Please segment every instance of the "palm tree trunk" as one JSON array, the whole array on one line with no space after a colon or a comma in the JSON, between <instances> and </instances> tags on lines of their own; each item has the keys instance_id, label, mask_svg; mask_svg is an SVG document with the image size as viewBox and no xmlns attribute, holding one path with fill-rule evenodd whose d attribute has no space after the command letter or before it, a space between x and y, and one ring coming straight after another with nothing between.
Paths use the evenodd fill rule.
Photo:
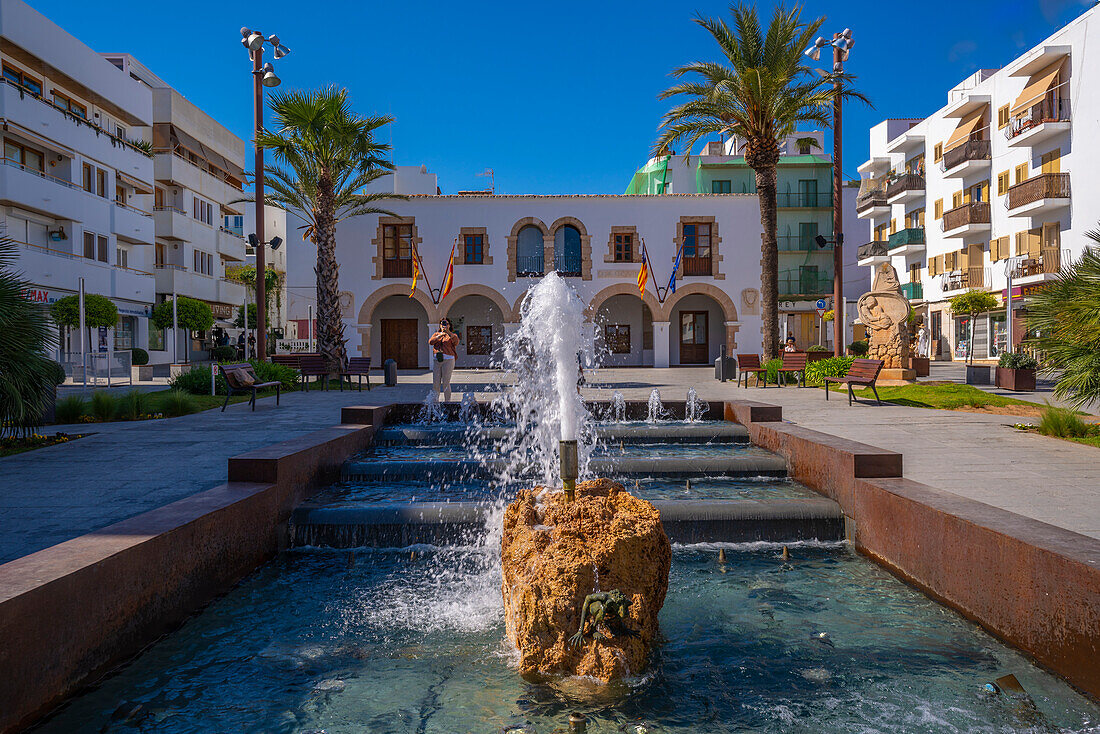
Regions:
<instances>
[{"instance_id":1,"label":"palm tree trunk","mask_svg":"<svg viewBox=\"0 0 1100 734\"><path fill-rule=\"evenodd\" d=\"M315 234L317 249L317 262L315 271L317 279L317 328L318 350L325 359L330 371L334 373L342 370L346 360L345 343L343 336L343 325L339 305L338 266L335 254L335 211L332 182L328 177L321 176L318 181L317 210Z\"/></svg>"},{"instance_id":2,"label":"palm tree trunk","mask_svg":"<svg viewBox=\"0 0 1100 734\"><path fill-rule=\"evenodd\" d=\"M761 225L763 230L761 249L761 297L763 324L763 351L765 360L775 359L779 354L780 343L778 311L778 259L777 236L777 176L775 166L755 170L757 192L759 200Z\"/></svg>"}]
</instances>

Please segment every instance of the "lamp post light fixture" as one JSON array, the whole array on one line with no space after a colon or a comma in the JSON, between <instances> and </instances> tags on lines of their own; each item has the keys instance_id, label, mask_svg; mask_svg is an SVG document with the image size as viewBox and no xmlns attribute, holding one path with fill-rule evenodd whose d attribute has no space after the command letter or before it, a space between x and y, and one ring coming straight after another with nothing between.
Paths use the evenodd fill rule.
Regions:
<instances>
[{"instance_id":1,"label":"lamp post light fixture","mask_svg":"<svg viewBox=\"0 0 1100 734\"><path fill-rule=\"evenodd\" d=\"M254 91L254 129L258 140L263 128L263 87L274 88L281 83L271 62L263 63L264 44L269 44L273 49L273 56L277 60L289 54L290 50L281 44L279 37L273 34L266 38L259 31L243 27L241 31L241 43L246 48L253 63ZM262 361L267 357L265 305L265 281L266 265L265 248L259 245L255 248L256 266L256 358ZM257 144L255 148L254 178L255 190L255 235L257 242L264 243L264 184L263 149ZM245 319L247 328L247 313Z\"/></svg>"},{"instance_id":2,"label":"lamp post light fixture","mask_svg":"<svg viewBox=\"0 0 1100 734\"><path fill-rule=\"evenodd\" d=\"M834 265L834 309L839 309L844 301L843 290L843 254L842 187L843 183L842 168L842 119L841 82L840 78L834 78L833 123L834 138L833 211L834 249L833 255ZM827 46L833 46L833 74L843 74L843 63L848 59L851 48L854 44L851 29L846 28L842 31L835 34L831 40L820 37L803 53L808 57L816 61L820 59L822 49ZM834 310L834 356L841 356L844 352L844 319L838 317L838 311Z\"/></svg>"}]
</instances>

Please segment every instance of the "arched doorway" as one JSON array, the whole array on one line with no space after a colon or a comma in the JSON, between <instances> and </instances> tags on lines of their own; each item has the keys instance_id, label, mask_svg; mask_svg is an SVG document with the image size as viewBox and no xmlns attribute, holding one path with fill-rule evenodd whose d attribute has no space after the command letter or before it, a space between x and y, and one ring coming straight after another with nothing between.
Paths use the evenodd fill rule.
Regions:
<instances>
[{"instance_id":1,"label":"arched doorway","mask_svg":"<svg viewBox=\"0 0 1100 734\"><path fill-rule=\"evenodd\" d=\"M728 294L715 286L708 284L690 284L680 288L664 306L669 316L669 346L670 363L686 365L712 363L720 354L723 346L727 346L727 353L731 353L735 348L734 338L738 329L736 308Z\"/></svg>"},{"instance_id":2,"label":"arched doorway","mask_svg":"<svg viewBox=\"0 0 1100 734\"><path fill-rule=\"evenodd\" d=\"M582 263L581 234L578 228L569 223L560 227L555 231L554 254L554 268L559 275L571 277L580 277L582 273Z\"/></svg>"},{"instance_id":3,"label":"arched doorway","mask_svg":"<svg viewBox=\"0 0 1100 734\"><path fill-rule=\"evenodd\" d=\"M459 368L478 367L482 368L490 366L496 349L504 339L504 326L505 316L497 302L487 296L479 294L461 296L450 305L446 312L453 328L460 337L455 366Z\"/></svg>"},{"instance_id":4,"label":"arched doorway","mask_svg":"<svg viewBox=\"0 0 1100 734\"><path fill-rule=\"evenodd\" d=\"M654 365L653 315L648 305L634 294L621 294L609 297L599 305L595 318L597 342L602 349L603 364L607 366L650 366Z\"/></svg>"},{"instance_id":5,"label":"arched doorway","mask_svg":"<svg viewBox=\"0 0 1100 734\"><path fill-rule=\"evenodd\" d=\"M516 277L523 277L542 276L544 272L544 239L542 230L536 226L530 224L523 227L517 235L516 254Z\"/></svg>"},{"instance_id":6,"label":"arched doorway","mask_svg":"<svg viewBox=\"0 0 1100 734\"><path fill-rule=\"evenodd\" d=\"M377 355L377 359L371 362L380 366L390 357L396 361L399 369L426 369L429 364L427 340L433 326L423 305L417 300L404 295L391 295L381 300L374 308L370 316L371 332L371 355Z\"/></svg>"}]
</instances>

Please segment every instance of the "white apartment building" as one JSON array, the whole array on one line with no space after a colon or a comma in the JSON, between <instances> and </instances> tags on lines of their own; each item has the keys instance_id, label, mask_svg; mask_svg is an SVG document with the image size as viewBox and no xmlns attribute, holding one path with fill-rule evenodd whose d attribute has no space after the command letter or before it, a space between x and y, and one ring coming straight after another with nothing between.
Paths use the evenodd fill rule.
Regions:
<instances>
[{"instance_id":1,"label":"white apartment building","mask_svg":"<svg viewBox=\"0 0 1100 734\"><path fill-rule=\"evenodd\" d=\"M284 209L268 205L265 209L265 266L282 275L281 288L272 296L269 328L275 331L279 338L296 338L296 326L293 334L288 326L287 316L289 304L287 290L287 214ZM244 214L225 215L224 226L227 231L246 239L255 229L255 204L246 201L243 205ZM246 244L246 264L255 267L256 261L255 247ZM282 241L277 248L273 248L270 243L278 238Z\"/></svg>"},{"instance_id":2,"label":"white apartment building","mask_svg":"<svg viewBox=\"0 0 1100 734\"><path fill-rule=\"evenodd\" d=\"M151 139L152 110L151 89L131 78L21 0L0 0L0 61L4 70L0 87L0 136L3 140L4 165L0 167L0 218L4 234L21 245L17 266L31 283L31 297L46 304L78 292L81 277L87 293L101 294L116 303L121 320L116 328L91 341L93 351L148 346L148 316L154 301L155 283L153 268L154 220L152 214L154 161L147 149ZM61 335L60 351L79 351L79 335Z\"/></svg>"},{"instance_id":3,"label":"white apartment building","mask_svg":"<svg viewBox=\"0 0 1100 734\"><path fill-rule=\"evenodd\" d=\"M154 186L153 207L155 226L154 266L157 303L172 299L173 294L208 302L219 325L229 327L245 298L244 285L226 278L226 266L245 262L245 239L223 226L227 215L243 214L243 194L245 143L128 54L104 54L107 59L124 73L147 85L152 91L152 138ZM170 342L170 330L150 334L151 363L207 359L211 344L207 334L193 334L180 329L175 347Z\"/></svg>"},{"instance_id":4,"label":"white apartment building","mask_svg":"<svg viewBox=\"0 0 1100 734\"><path fill-rule=\"evenodd\" d=\"M1100 111L1100 101L1092 91L1092 76L1099 67L1088 48L1100 43L1097 9L1093 8L1001 69L979 70L948 92L946 105L924 119L889 119L870 129L870 159L858 168L863 178L857 211L872 224L874 238L860 249L859 265L873 266L888 261L897 269L908 297L931 331L933 359L964 359L969 350L970 317L950 312L948 299L971 288L991 291L1003 304L1000 310L980 316L974 326L973 352L976 359L993 359L1025 336L1027 298L1088 247L1087 231L1096 228L1100 215L1081 205L1092 201L1093 166L1100 162L1100 142L1093 134ZM1009 276L1012 283L1013 335L1007 334L1006 311Z\"/></svg>"}]
</instances>

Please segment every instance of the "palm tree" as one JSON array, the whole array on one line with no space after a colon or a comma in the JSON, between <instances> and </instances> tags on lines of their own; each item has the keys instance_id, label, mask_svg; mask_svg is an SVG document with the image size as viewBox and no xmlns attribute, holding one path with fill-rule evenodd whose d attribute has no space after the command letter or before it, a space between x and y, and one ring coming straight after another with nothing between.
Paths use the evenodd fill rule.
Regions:
<instances>
[{"instance_id":1,"label":"palm tree","mask_svg":"<svg viewBox=\"0 0 1100 734\"><path fill-rule=\"evenodd\" d=\"M375 141L377 131L393 119L387 116L359 117L351 108L346 89L329 88L313 91L294 91L272 95L270 105L274 118L272 128L257 136L257 144L271 151L278 165L264 166L267 188L266 203L286 209L304 221L305 234L317 247L317 348L333 371L341 369L346 360L345 342L339 304L338 268L336 257L336 223L342 219L369 214L393 214L377 206L380 201L408 198L390 193L362 193L363 187L392 172L393 166L384 156L391 146Z\"/></svg>"},{"instance_id":2,"label":"palm tree","mask_svg":"<svg viewBox=\"0 0 1100 734\"><path fill-rule=\"evenodd\" d=\"M712 35L724 58L722 62L691 62L670 72L676 79L690 74L698 78L676 84L660 93L659 99L684 99L664 115L659 136L653 146L654 152L665 150L677 139L686 143L689 152L701 138L711 135L736 136L744 141L743 150L746 164L754 170L763 230L761 287L764 328L763 350L767 358L774 358L779 352L778 317L777 169L781 141L804 122L826 127L831 123L830 108L837 94L832 84L836 81L844 82L839 96L868 100L845 85L854 78L842 73L821 73L803 64L803 50L811 45L824 17L805 24L800 20L801 8L776 8L766 33L762 30L754 7L741 4L731 5L732 28L722 19L697 16L694 21Z\"/></svg>"},{"instance_id":3,"label":"palm tree","mask_svg":"<svg viewBox=\"0 0 1100 734\"><path fill-rule=\"evenodd\" d=\"M1032 337L1024 344L1037 350L1043 372L1056 377L1055 396L1079 408L1100 400L1100 248L1088 248L1080 260L1064 267L1055 279L1029 298L1027 313L1027 328ZM1085 234L1100 246L1100 229Z\"/></svg>"}]
</instances>

